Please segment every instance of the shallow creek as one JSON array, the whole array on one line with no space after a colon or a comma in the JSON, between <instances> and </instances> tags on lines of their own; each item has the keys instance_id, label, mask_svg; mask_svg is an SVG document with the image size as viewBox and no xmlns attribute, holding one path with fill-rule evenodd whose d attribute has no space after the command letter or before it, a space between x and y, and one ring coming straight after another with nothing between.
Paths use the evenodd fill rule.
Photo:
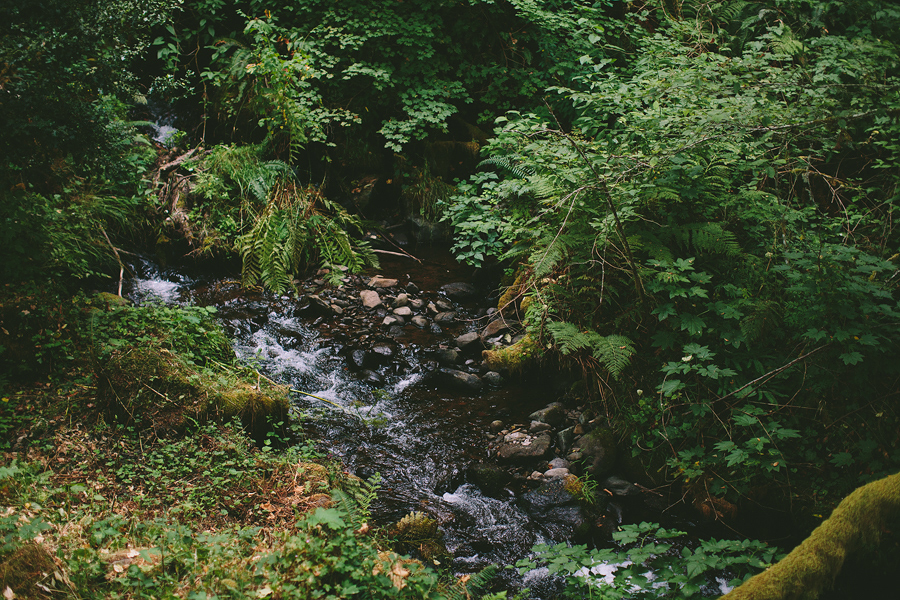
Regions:
<instances>
[{"instance_id":1,"label":"shallow creek","mask_svg":"<svg viewBox=\"0 0 900 600\"><path fill-rule=\"evenodd\" d=\"M419 328L409 323L388 332L382 324L360 326L359 320L321 313L302 300L241 289L239 282L227 278L161 269L146 260L137 265L128 295L136 302L152 301L217 306L219 319L233 339L236 353L272 379L339 405L339 409L314 397L292 394L294 405L305 417L307 433L321 449L340 459L347 471L364 479L380 473L381 481L378 497L371 508L374 521L385 526L413 511L423 511L438 520L456 573L474 573L488 564L508 565L527 555L534 544L566 541L557 528L533 518L522 509L521 488L489 497L467 479L468 466L489 456L490 423L498 418L509 424L528 424L528 415L557 399L550 381L506 382L472 395L435 385L428 351L442 344L452 346L455 337L476 327L472 319L486 303L485 298L454 304L458 320L432 328ZM442 284L465 280L470 274L441 255L420 266L408 259L385 260L379 273L399 279L401 288L411 281L419 288L417 295L428 301L447 298L435 291ZM354 348L388 338L394 354L362 375L349 364L348 352ZM502 574L507 586L530 586L534 598L550 597L561 583L542 570L528 575L523 583L511 569ZM317 280L299 284L306 294L328 294L330 288ZM623 514L620 506L611 507L610 519L637 521L646 516Z\"/></svg>"}]
</instances>

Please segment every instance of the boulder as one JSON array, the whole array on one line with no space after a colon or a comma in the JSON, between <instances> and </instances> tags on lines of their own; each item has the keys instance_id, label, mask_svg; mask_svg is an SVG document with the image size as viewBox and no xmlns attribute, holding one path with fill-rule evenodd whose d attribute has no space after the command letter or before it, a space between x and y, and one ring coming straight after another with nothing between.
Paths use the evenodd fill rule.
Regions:
<instances>
[{"instance_id":1,"label":"boulder","mask_svg":"<svg viewBox=\"0 0 900 600\"><path fill-rule=\"evenodd\" d=\"M550 430L552 428L549 424L538 421L532 421L529 427L529 433L539 433Z\"/></svg>"},{"instance_id":2,"label":"boulder","mask_svg":"<svg viewBox=\"0 0 900 600\"><path fill-rule=\"evenodd\" d=\"M616 476L610 476L599 483L598 488L602 490L607 490L615 496L632 496L640 494L643 490L636 484Z\"/></svg>"},{"instance_id":3,"label":"boulder","mask_svg":"<svg viewBox=\"0 0 900 600\"><path fill-rule=\"evenodd\" d=\"M574 427L569 427L558 432L556 441L557 447L561 453L566 453L571 447L575 438L574 431Z\"/></svg>"},{"instance_id":4,"label":"boulder","mask_svg":"<svg viewBox=\"0 0 900 600\"><path fill-rule=\"evenodd\" d=\"M500 374L494 371L489 371L484 374L482 378L484 382L488 385L495 387L499 387L501 385L502 381Z\"/></svg>"},{"instance_id":5,"label":"boulder","mask_svg":"<svg viewBox=\"0 0 900 600\"><path fill-rule=\"evenodd\" d=\"M468 477L469 481L479 487L485 495L496 498L504 496L503 490L512 480L512 476L505 470L495 463L489 462L472 464L468 471Z\"/></svg>"},{"instance_id":6,"label":"boulder","mask_svg":"<svg viewBox=\"0 0 900 600\"><path fill-rule=\"evenodd\" d=\"M544 477L549 479L558 478L565 478L571 474L568 468L554 468L550 469L543 473Z\"/></svg>"},{"instance_id":7,"label":"boulder","mask_svg":"<svg viewBox=\"0 0 900 600\"><path fill-rule=\"evenodd\" d=\"M486 338L490 338L508 330L510 328L506 321L501 318L490 322L483 330L483 336Z\"/></svg>"},{"instance_id":8,"label":"boulder","mask_svg":"<svg viewBox=\"0 0 900 600\"><path fill-rule=\"evenodd\" d=\"M567 489L568 478L556 478L546 481L537 489L523 495L521 499L524 510L536 520L541 522L551 533L553 538L583 538L589 533L591 525L589 518L576 496Z\"/></svg>"},{"instance_id":9,"label":"boulder","mask_svg":"<svg viewBox=\"0 0 900 600\"><path fill-rule=\"evenodd\" d=\"M456 338L456 343L461 350L469 352L480 352L484 347L480 335L476 332L470 332L461 335Z\"/></svg>"},{"instance_id":10,"label":"boulder","mask_svg":"<svg viewBox=\"0 0 900 600\"><path fill-rule=\"evenodd\" d=\"M482 390L483 384L480 378L476 375L453 369L445 368L441 368L436 373L438 381L442 384L458 391L469 393L476 393Z\"/></svg>"},{"instance_id":11,"label":"boulder","mask_svg":"<svg viewBox=\"0 0 900 600\"><path fill-rule=\"evenodd\" d=\"M459 359L459 354L455 349L447 348L438 348L431 351L426 355L430 358L437 361L441 366L453 366L457 364Z\"/></svg>"},{"instance_id":12,"label":"boulder","mask_svg":"<svg viewBox=\"0 0 900 600\"><path fill-rule=\"evenodd\" d=\"M439 288L441 292L445 293L449 297L455 300L467 300L476 296L477 291L473 285L463 282L455 282L444 285Z\"/></svg>"},{"instance_id":13,"label":"boulder","mask_svg":"<svg viewBox=\"0 0 900 600\"><path fill-rule=\"evenodd\" d=\"M546 423L552 426L557 426L563 423L566 419L565 409L561 403L554 402L543 409L536 411L530 415L530 419Z\"/></svg>"},{"instance_id":14,"label":"boulder","mask_svg":"<svg viewBox=\"0 0 900 600\"><path fill-rule=\"evenodd\" d=\"M575 450L581 452L587 464L586 472L596 480L601 481L609 475L615 464L617 451L614 434L611 429L599 428L579 438L575 445Z\"/></svg>"},{"instance_id":15,"label":"boulder","mask_svg":"<svg viewBox=\"0 0 900 600\"><path fill-rule=\"evenodd\" d=\"M551 443L551 437L547 434L543 434L536 436L531 436L521 432L514 432L505 436L503 441L498 448L497 453L499 457L505 460L517 460L538 459L542 458L548 453Z\"/></svg>"}]
</instances>

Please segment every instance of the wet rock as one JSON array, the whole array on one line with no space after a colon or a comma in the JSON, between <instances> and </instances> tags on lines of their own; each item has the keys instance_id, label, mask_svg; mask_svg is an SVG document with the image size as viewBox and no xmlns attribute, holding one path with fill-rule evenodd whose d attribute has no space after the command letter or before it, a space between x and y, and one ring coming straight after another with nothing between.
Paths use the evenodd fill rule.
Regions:
<instances>
[{"instance_id":1,"label":"wet rock","mask_svg":"<svg viewBox=\"0 0 900 600\"><path fill-rule=\"evenodd\" d=\"M389 288L397 286L399 282L397 279L393 279L385 278L380 276L376 276L368 281L368 286L372 288Z\"/></svg>"},{"instance_id":2,"label":"wet rock","mask_svg":"<svg viewBox=\"0 0 900 600\"><path fill-rule=\"evenodd\" d=\"M549 467L552 469L557 468L569 468L570 464L567 460L558 457L554 457L549 463Z\"/></svg>"},{"instance_id":3,"label":"wet rock","mask_svg":"<svg viewBox=\"0 0 900 600\"><path fill-rule=\"evenodd\" d=\"M483 384L480 378L476 375L453 369L446 368L442 368L436 373L438 382L444 385L462 392L471 393L477 393L482 389Z\"/></svg>"},{"instance_id":4,"label":"wet rock","mask_svg":"<svg viewBox=\"0 0 900 600\"><path fill-rule=\"evenodd\" d=\"M332 314L331 304L319 295L310 295L308 298L310 302L309 309L313 313L321 316L330 315Z\"/></svg>"},{"instance_id":5,"label":"wet rock","mask_svg":"<svg viewBox=\"0 0 900 600\"><path fill-rule=\"evenodd\" d=\"M439 312L448 312L453 311L453 305L446 301L442 300L438 300L435 304Z\"/></svg>"},{"instance_id":6,"label":"wet rock","mask_svg":"<svg viewBox=\"0 0 900 600\"><path fill-rule=\"evenodd\" d=\"M566 415L564 407L560 403L555 402L540 410L536 411L530 415L531 419L543 422L553 426L561 425L566 420Z\"/></svg>"},{"instance_id":7,"label":"wet rock","mask_svg":"<svg viewBox=\"0 0 900 600\"><path fill-rule=\"evenodd\" d=\"M539 433L550 430L552 428L549 424L538 421L532 421L529 427L529 433Z\"/></svg>"},{"instance_id":8,"label":"wet rock","mask_svg":"<svg viewBox=\"0 0 900 600\"><path fill-rule=\"evenodd\" d=\"M435 303L430 301L427 305L426 310L429 314L433 316L441 312L437 307Z\"/></svg>"},{"instance_id":9,"label":"wet rock","mask_svg":"<svg viewBox=\"0 0 900 600\"><path fill-rule=\"evenodd\" d=\"M495 387L499 387L502 383L502 378L500 374L495 371L487 371L482 377L483 381L488 385Z\"/></svg>"},{"instance_id":10,"label":"wet rock","mask_svg":"<svg viewBox=\"0 0 900 600\"><path fill-rule=\"evenodd\" d=\"M425 305L425 301L422 299L409 299L409 305L412 309L417 311L422 310Z\"/></svg>"},{"instance_id":11,"label":"wet rock","mask_svg":"<svg viewBox=\"0 0 900 600\"><path fill-rule=\"evenodd\" d=\"M400 306L400 307L393 309L393 314L402 317L408 317L412 316L412 311L410 307L406 306Z\"/></svg>"},{"instance_id":12,"label":"wet rock","mask_svg":"<svg viewBox=\"0 0 900 600\"><path fill-rule=\"evenodd\" d=\"M506 497L503 490L512 480L512 476L505 470L495 463L486 462L473 464L469 469L467 474L469 481L480 488L484 494L496 498Z\"/></svg>"},{"instance_id":13,"label":"wet rock","mask_svg":"<svg viewBox=\"0 0 900 600\"><path fill-rule=\"evenodd\" d=\"M365 363L366 351L362 349L354 349L350 354L348 358L351 368L360 369L364 367Z\"/></svg>"},{"instance_id":14,"label":"wet rock","mask_svg":"<svg viewBox=\"0 0 900 600\"><path fill-rule=\"evenodd\" d=\"M367 308L376 308L382 304L381 298L377 292L373 290L361 290L360 295L363 305Z\"/></svg>"},{"instance_id":15,"label":"wet rock","mask_svg":"<svg viewBox=\"0 0 900 600\"><path fill-rule=\"evenodd\" d=\"M477 291L473 285L463 282L455 282L444 285L439 288L441 292L445 293L449 297L455 300L467 300L476 296Z\"/></svg>"},{"instance_id":16,"label":"wet rock","mask_svg":"<svg viewBox=\"0 0 900 600\"><path fill-rule=\"evenodd\" d=\"M455 349L447 348L438 348L428 353L428 357L436 361L443 366L455 366L458 362L459 357L458 353Z\"/></svg>"},{"instance_id":17,"label":"wet rock","mask_svg":"<svg viewBox=\"0 0 900 600\"><path fill-rule=\"evenodd\" d=\"M461 350L469 352L480 352L484 347L481 338L477 332L470 332L461 335L456 338L456 343Z\"/></svg>"},{"instance_id":18,"label":"wet rock","mask_svg":"<svg viewBox=\"0 0 900 600\"><path fill-rule=\"evenodd\" d=\"M574 427L569 427L558 432L556 439L557 447L561 453L565 453L570 449L575 438L574 431Z\"/></svg>"},{"instance_id":19,"label":"wet rock","mask_svg":"<svg viewBox=\"0 0 900 600\"><path fill-rule=\"evenodd\" d=\"M456 312L451 311L447 312L442 312L435 315L434 320L437 323L450 323L456 321Z\"/></svg>"},{"instance_id":20,"label":"wet rock","mask_svg":"<svg viewBox=\"0 0 900 600\"><path fill-rule=\"evenodd\" d=\"M554 468L550 469L543 473L544 477L549 479L558 478L564 478L571 474L568 468Z\"/></svg>"},{"instance_id":21,"label":"wet rock","mask_svg":"<svg viewBox=\"0 0 900 600\"><path fill-rule=\"evenodd\" d=\"M502 319L497 319L491 322L484 328L483 332L484 338L490 338L498 335L506 331L510 328L506 321Z\"/></svg>"},{"instance_id":22,"label":"wet rock","mask_svg":"<svg viewBox=\"0 0 900 600\"><path fill-rule=\"evenodd\" d=\"M332 312L335 316L339 316L343 315L344 311L344 309L338 305L336 304L332 304L331 303L330 308Z\"/></svg>"},{"instance_id":23,"label":"wet rock","mask_svg":"<svg viewBox=\"0 0 900 600\"><path fill-rule=\"evenodd\" d=\"M375 386L379 386L379 387L384 385L384 380L381 375L374 371L367 369L365 369L359 372L358 377L365 382Z\"/></svg>"},{"instance_id":24,"label":"wet rock","mask_svg":"<svg viewBox=\"0 0 900 600\"><path fill-rule=\"evenodd\" d=\"M390 363L394 357L395 353L395 349L391 346L387 344L379 344L372 347L365 355L365 367L369 368L382 366Z\"/></svg>"},{"instance_id":25,"label":"wet rock","mask_svg":"<svg viewBox=\"0 0 900 600\"><path fill-rule=\"evenodd\" d=\"M391 327L397 325L403 325L403 318L396 316L385 316L382 322L382 326L387 327Z\"/></svg>"},{"instance_id":26,"label":"wet rock","mask_svg":"<svg viewBox=\"0 0 900 600\"><path fill-rule=\"evenodd\" d=\"M643 490L636 484L616 476L610 476L603 480L599 485L599 489L603 489L607 490L616 496L632 496L640 494Z\"/></svg>"},{"instance_id":27,"label":"wet rock","mask_svg":"<svg viewBox=\"0 0 900 600\"><path fill-rule=\"evenodd\" d=\"M405 288L408 293L413 294L418 294L420 290L419 289L412 281L408 282Z\"/></svg>"},{"instance_id":28,"label":"wet rock","mask_svg":"<svg viewBox=\"0 0 900 600\"><path fill-rule=\"evenodd\" d=\"M398 308L407 306L409 303L409 297L407 293L402 293L397 295L392 304L393 308Z\"/></svg>"},{"instance_id":29,"label":"wet rock","mask_svg":"<svg viewBox=\"0 0 900 600\"><path fill-rule=\"evenodd\" d=\"M587 463L587 473L599 481L605 478L613 468L616 458L616 444L612 430L600 428L580 438L575 444L575 449L581 452Z\"/></svg>"},{"instance_id":30,"label":"wet rock","mask_svg":"<svg viewBox=\"0 0 900 600\"><path fill-rule=\"evenodd\" d=\"M521 432L514 432L505 436L497 451L498 456L505 460L539 459L545 456L549 450L551 442L551 437L547 434L543 434L536 436L531 436Z\"/></svg>"},{"instance_id":31,"label":"wet rock","mask_svg":"<svg viewBox=\"0 0 900 600\"><path fill-rule=\"evenodd\" d=\"M563 478L554 478L545 482L537 489L523 495L521 499L524 510L541 523L556 536L567 538L583 537L590 531L590 522L578 500L566 487L567 480Z\"/></svg>"},{"instance_id":32,"label":"wet rock","mask_svg":"<svg viewBox=\"0 0 900 600\"><path fill-rule=\"evenodd\" d=\"M504 426L504 425L503 421L499 420L494 420L490 425L490 429L494 432L498 432L502 430Z\"/></svg>"},{"instance_id":33,"label":"wet rock","mask_svg":"<svg viewBox=\"0 0 900 600\"><path fill-rule=\"evenodd\" d=\"M416 315L411 319L412 324L420 328L424 328L428 325L428 321L426 317L420 315Z\"/></svg>"},{"instance_id":34,"label":"wet rock","mask_svg":"<svg viewBox=\"0 0 900 600\"><path fill-rule=\"evenodd\" d=\"M439 335L443 333L443 329L436 323L432 323L429 329L432 334Z\"/></svg>"}]
</instances>

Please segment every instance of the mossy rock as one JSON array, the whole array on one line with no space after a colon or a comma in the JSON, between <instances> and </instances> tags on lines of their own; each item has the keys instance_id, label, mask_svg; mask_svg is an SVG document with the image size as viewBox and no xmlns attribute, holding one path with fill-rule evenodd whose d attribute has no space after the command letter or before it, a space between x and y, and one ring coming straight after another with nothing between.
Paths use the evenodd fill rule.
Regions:
<instances>
[{"instance_id":1,"label":"mossy rock","mask_svg":"<svg viewBox=\"0 0 900 600\"><path fill-rule=\"evenodd\" d=\"M449 554L441 541L442 534L439 530L437 521L420 512L412 512L396 523L392 529L393 534L397 540L398 549L403 552L417 551L424 560L432 562L437 560L439 562L449 557Z\"/></svg>"},{"instance_id":2,"label":"mossy rock","mask_svg":"<svg viewBox=\"0 0 900 600\"><path fill-rule=\"evenodd\" d=\"M206 374L166 349L149 346L115 351L99 372L99 397L111 416L121 423L163 432L182 429L189 420L203 422L211 419L221 421L240 418L244 426L255 436L268 430L268 423L282 421L287 415L289 407L286 391L276 390L261 391L244 382L236 380L225 383Z\"/></svg>"},{"instance_id":3,"label":"mossy rock","mask_svg":"<svg viewBox=\"0 0 900 600\"><path fill-rule=\"evenodd\" d=\"M504 368L513 373L525 371L537 361L541 354L541 348L530 335L525 335L521 340L510 346L494 350L486 350L482 352L482 357L491 371L498 371Z\"/></svg>"},{"instance_id":4,"label":"mossy rock","mask_svg":"<svg viewBox=\"0 0 900 600\"><path fill-rule=\"evenodd\" d=\"M68 597L70 590L65 589L67 580L63 571L52 556L41 544L33 543L28 543L18 549L5 559L0 565L0 591L10 589L15 594L14 598L42 600Z\"/></svg>"}]
</instances>

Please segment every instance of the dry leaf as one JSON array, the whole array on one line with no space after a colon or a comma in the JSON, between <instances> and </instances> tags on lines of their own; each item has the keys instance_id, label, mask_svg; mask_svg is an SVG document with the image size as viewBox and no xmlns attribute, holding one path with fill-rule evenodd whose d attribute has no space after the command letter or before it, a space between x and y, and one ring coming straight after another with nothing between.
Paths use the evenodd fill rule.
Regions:
<instances>
[{"instance_id":1,"label":"dry leaf","mask_svg":"<svg viewBox=\"0 0 900 600\"><path fill-rule=\"evenodd\" d=\"M124 571L124 567L120 564L114 564L113 566L113 570L117 573L121 573Z\"/></svg>"},{"instance_id":2,"label":"dry leaf","mask_svg":"<svg viewBox=\"0 0 900 600\"><path fill-rule=\"evenodd\" d=\"M6 586L3 592L3 595L6 600L13 600L16 596L12 589L8 586Z\"/></svg>"}]
</instances>

